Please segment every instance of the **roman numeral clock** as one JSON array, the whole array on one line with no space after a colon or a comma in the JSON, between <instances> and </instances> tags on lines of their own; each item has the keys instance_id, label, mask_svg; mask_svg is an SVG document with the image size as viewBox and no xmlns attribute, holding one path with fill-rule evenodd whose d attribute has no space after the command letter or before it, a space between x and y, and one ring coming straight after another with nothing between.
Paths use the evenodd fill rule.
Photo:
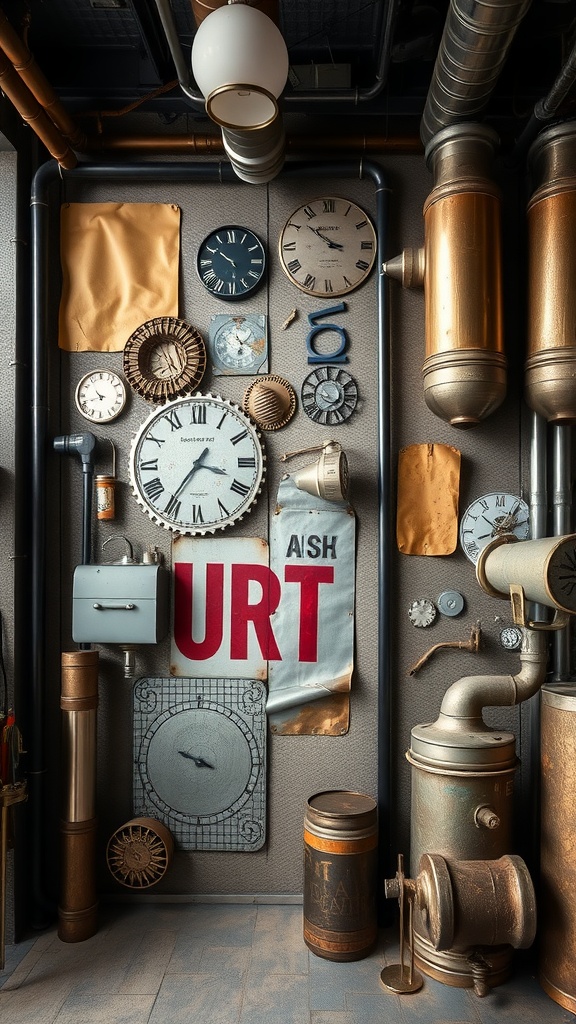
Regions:
<instances>
[{"instance_id":1,"label":"roman numeral clock","mask_svg":"<svg viewBox=\"0 0 576 1024\"><path fill-rule=\"evenodd\" d=\"M295 210L288 219L280 235L279 244L280 261L287 276L300 290L310 295L325 298L345 295L364 283L371 271L376 257L376 232L366 212L354 203L346 199L332 196L315 199Z\"/></svg>"},{"instance_id":2,"label":"roman numeral clock","mask_svg":"<svg viewBox=\"0 0 576 1024\"><path fill-rule=\"evenodd\" d=\"M160 526L180 534L202 535L226 528L242 518L256 500L264 479L265 457L258 429L235 403L215 395L199 393L177 399L153 411L138 431L132 443L130 459L130 480L135 497L145 513Z\"/></svg>"}]
</instances>

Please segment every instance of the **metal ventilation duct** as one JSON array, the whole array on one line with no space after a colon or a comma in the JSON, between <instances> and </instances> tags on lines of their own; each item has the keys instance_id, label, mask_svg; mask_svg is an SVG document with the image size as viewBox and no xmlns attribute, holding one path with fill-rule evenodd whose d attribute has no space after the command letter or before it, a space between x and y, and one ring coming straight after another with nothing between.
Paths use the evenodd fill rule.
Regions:
<instances>
[{"instance_id":1,"label":"metal ventilation duct","mask_svg":"<svg viewBox=\"0 0 576 1024\"><path fill-rule=\"evenodd\" d=\"M445 25L422 118L420 132L423 143L427 145L436 133L445 127L460 122L476 120L492 94L516 31L530 4L530 0L451 0Z\"/></svg>"}]
</instances>

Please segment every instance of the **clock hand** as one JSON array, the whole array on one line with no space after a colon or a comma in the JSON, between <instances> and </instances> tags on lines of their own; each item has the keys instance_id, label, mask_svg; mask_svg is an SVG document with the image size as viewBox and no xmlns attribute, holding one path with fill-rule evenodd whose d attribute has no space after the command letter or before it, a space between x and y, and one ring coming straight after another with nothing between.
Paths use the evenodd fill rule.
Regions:
<instances>
[{"instance_id":1,"label":"clock hand","mask_svg":"<svg viewBox=\"0 0 576 1024\"><path fill-rule=\"evenodd\" d=\"M203 767L208 768L214 770L215 766L206 761L204 758L195 756L183 750L179 750L178 753L185 758L193 760L197 767Z\"/></svg>"},{"instance_id":2,"label":"clock hand","mask_svg":"<svg viewBox=\"0 0 576 1024\"><path fill-rule=\"evenodd\" d=\"M201 466L202 461L208 453L209 449L205 448L197 459L193 463L192 467L179 486L174 493L174 498L177 498L182 492L188 484L196 472Z\"/></svg>"},{"instance_id":3,"label":"clock hand","mask_svg":"<svg viewBox=\"0 0 576 1024\"><path fill-rule=\"evenodd\" d=\"M309 224L308 226L314 233L328 244L329 248L343 250L343 245L332 240L328 238L317 229L313 227Z\"/></svg>"},{"instance_id":4,"label":"clock hand","mask_svg":"<svg viewBox=\"0 0 576 1024\"><path fill-rule=\"evenodd\" d=\"M229 257L224 253L220 251L220 255L226 260L235 268L236 268L236 263Z\"/></svg>"},{"instance_id":5,"label":"clock hand","mask_svg":"<svg viewBox=\"0 0 576 1024\"><path fill-rule=\"evenodd\" d=\"M219 475L228 475L227 472L219 467L207 465L208 464L201 464L203 465L199 468L203 468L212 472Z\"/></svg>"}]
</instances>

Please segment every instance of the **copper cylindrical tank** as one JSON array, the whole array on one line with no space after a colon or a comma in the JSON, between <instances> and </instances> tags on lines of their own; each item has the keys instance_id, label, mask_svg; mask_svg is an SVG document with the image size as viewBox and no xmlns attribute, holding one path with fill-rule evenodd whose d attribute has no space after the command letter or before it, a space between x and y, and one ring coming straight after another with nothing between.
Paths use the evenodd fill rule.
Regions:
<instances>
[{"instance_id":1,"label":"copper cylindrical tank","mask_svg":"<svg viewBox=\"0 0 576 1024\"><path fill-rule=\"evenodd\" d=\"M529 160L536 188L528 204L528 347L525 375L525 395L528 405L550 422L563 424L576 423L576 390L574 383L576 372L576 291L574 287L576 276L576 121L553 126L540 134L530 149Z\"/></svg>"},{"instance_id":2,"label":"copper cylindrical tank","mask_svg":"<svg viewBox=\"0 0 576 1024\"><path fill-rule=\"evenodd\" d=\"M424 273L426 358L422 369L426 402L434 413L454 426L469 427L481 421L500 405L506 393L506 360L504 355L501 250L500 191L488 176L498 137L492 130L482 125L459 124L441 130L426 147L426 160L434 175L435 185L424 205L425 235L425 269Z\"/></svg>"},{"instance_id":3,"label":"copper cylindrical tank","mask_svg":"<svg viewBox=\"0 0 576 1024\"><path fill-rule=\"evenodd\" d=\"M377 937L376 879L377 839L377 810L375 800L363 794L344 791L318 793L309 799L304 822L304 940L309 949L318 956L333 961L352 961L364 958L374 947Z\"/></svg>"},{"instance_id":4,"label":"copper cylindrical tank","mask_svg":"<svg viewBox=\"0 0 576 1024\"><path fill-rule=\"evenodd\" d=\"M72 942L82 941L94 935L97 929L97 899L95 877L96 805L96 722L98 698L98 650L64 652L61 657L61 706L63 714L64 796L61 826L61 891L58 911L59 917L58 934L61 941Z\"/></svg>"},{"instance_id":5,"label":"copper cylindrical tank","mask_svg":"<svg viewBox=\"0 0 576 1024\"><path fill-rule=\"evenodd\" d=\"M493 861L508 853L511 846L514 777L517 765L514 735L504 732L495 732L478 722L474 728L445 728L440 722L414 726L408 759L412 765L411 830L411 874L415 879L425 854L440 854L450 865L462 861ZM426 974L453 987L474 987L475 973L469 957L476 947L437 950L430 940L425 920L417 906L414 913L414 947L416 965ZM489 988L501 984L510 974L512 950L509 945L491 947L486 982Z\"/></svg>"},{"instance_id":6,"label":"copper cylindrical tank","mask_svg":"<svg viewBox=\"0 0 576 1024\"><path fill-rule=\"evenodd\" d=\"M576 974L574 966L576 959L576 846L574 842L574 819L576 803L576 687L543 688L541 693L541 869L539 912L539 982L548 995L567 1010L576 1013Z\"/></svg>"}]
</instances>

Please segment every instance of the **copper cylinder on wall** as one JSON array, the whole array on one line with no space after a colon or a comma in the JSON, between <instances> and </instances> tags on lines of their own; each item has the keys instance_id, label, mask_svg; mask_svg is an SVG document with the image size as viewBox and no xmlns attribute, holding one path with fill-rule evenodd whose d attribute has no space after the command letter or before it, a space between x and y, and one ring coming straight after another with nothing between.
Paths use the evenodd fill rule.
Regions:
<instances>
[{"instance_id":1,"label":"copper cylinder on wall","mask_svg":"<svg viewBox=\"0 0 576 1024\"><path fill-rule=\"evenodd\" d=\"M63 727L64 793L61 827L61 889L58 913L59 917L58 934L61 941L72 942L82 941L94 935L97 929L97 900L95 880L96 801L96 722L98 699L98 672L99 656L97 650L63 652L61 659L61 703Z\"/></svg>"},{"instance_id":2,"label":"copper cylinder on wall","mask_svg":"<svg viewBox=\"0 0 576 1024\"><path fill-rule=\"evenodd\" d=\"M529 258L528 283L528 348L525 372L525 395L528 405L550 422L564 424L576 423L576 390L574 386L576 371L576 291L574 287L576 276L576 122L567 122L548 129L540 134L530 149L529 162L536 188L527 207Z\"/></svg>"},{"instance_id":3,"label":"copper cylinder on wall","mask_svg":"<svg viewBox=\"0 0 576 1024\"><path fill-rule=\"evenodd\" d=\"M215 10L227 4L229 0L212 0L208 3L204 3L199 0L190 0L192 12L197 26L211 13ZM248 5L261 11L269 17L277 25L279 25L279 9L278 0L254 0Z\"/></svg>"},{"instance_id":4,"label":"copper cylinder on wall","mask_svg":"<svg viewBox=\"0 0 576 1024\"><path fill-rule=\"evenodd\" d=\"M425 235L424 269L426 356L422 371L427 405L436 415L458 427L470 427L480 422L500 405L506 394L506 361L504 352L501 250L500 193L488 174L499 137L487 126L459 124L443 129L428 143L425 158L434 175L435 185L424 205Z\"/></svg>"},{"instance_id":5,"label":"copper cylinder on wall","mask_svg":"<svg viewBox=\"0 0 576 1024\"><path fill-rule=\"evenodd\" d=\"M375 800L363 794L343 791L318 793L308 800L304 824L304 879L303 938L308 947L316 956L333 961L354 961L366 957L374 947L377 937L376 876L377 841L377 809Z\"/></svg>"},{"instance_id":6,"label":"copper cylinder on wall","mask_svg":"<svg viewBox=\"0 0 576 1024\"><path fill-rule=\"evenodd\" d=\"M576 805L576 687L542 688L541 699L541 870L539 910L539 959L538 976L541 986L553 1000L571 1012L576 1014L576 974L574 968L576 957L576 847L574 843L574 809Z\"/></svg>"}]
</instances>

